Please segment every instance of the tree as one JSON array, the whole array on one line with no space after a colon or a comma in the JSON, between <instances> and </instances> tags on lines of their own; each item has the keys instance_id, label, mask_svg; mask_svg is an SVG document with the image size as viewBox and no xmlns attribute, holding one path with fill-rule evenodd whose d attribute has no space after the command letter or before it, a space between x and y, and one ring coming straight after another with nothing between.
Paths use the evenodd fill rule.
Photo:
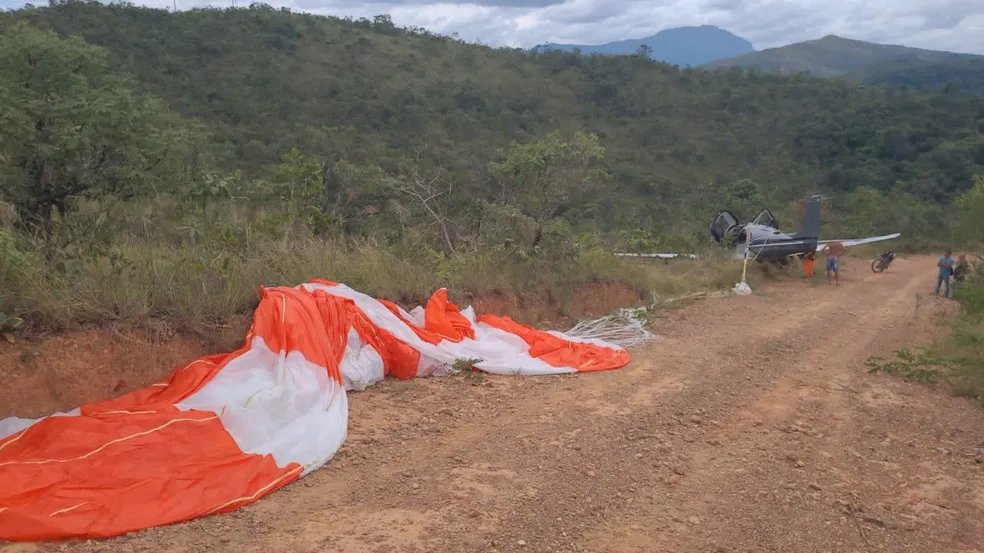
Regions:
<instances>
[{"instance_id":1,"label":"tree","mask_svg":"<svg viewBox=\"0 0 984 553\"><path fill-rule=\"evenodd\" d=\"M78 38L61 39L52 32L39 31L24 24L15 24L0 35L0 109L0 161L14 170L0 173L0 196L15 205L23 223L40 229L49 246L56 214L62 219L74 209L77 198L113 195L127 198L151 187L164 168L178 120L169 115L159 101L134 93L128 79L113 73L105 51Z\"/></svg>"},{"instance_id":2,"label":"tree","mask_svg":"<svg viewBox=\"0 0 984 553\"><path fill-rule=\"evenodd\" d=\"M955 203L961 214L960 223L956 230L957 237L962 240L980 240L984 235L984 175L976 175L974 187L958 197Z\"/></svg>"},{"instance_id":3,"label":"tree","mask_svg":"<svg viewBox=\"0 0 984 553\"><path fill-rule=\"evenodd\" d=\"M525 144L513 143L506 151L500 151L503 160L492 163L491 172L499 180L498 201L515 206L535 221L536 231L532 246L537 246L541 240L545 223L557 215L561 207L595 186L608 175L598 166L604 157L604 149L599 143L596 135L578 132L568 139L556 131L539 140Z\"/></svg>"},{"instance_id":4,"label":"tree","mask_svg":"<svg viewBox=\"0 0 984 553\"><path fill-rule=\"evenodd\" d=\"M981 64L963 64L960 72L931 70L906 83L927 89L902 91L795 74L680 68L631 56L581 56L557 50L530 55L518 49L490 49L395 27L384 17L356 21L287 13L257 3L252 10L204 9L175 13L95 0L60 1L52 7L0 12L0 30L20 21L63 34L81 34L111 51L113 66L133 74L140 87L166 100L175 111L204 120L215 137L199 151L211 154L226 175L240 168L248 181L268 179L283 153L294 147L334 166L344 160L361 169L377 166L389 175L401 173L402 160L419 143L429 144L420 172L433 176L439 168L459 180L450 215L461 223L460 197L498 203L488 187L474 192L453 166L516 141L524 143L556 130L591 129L605 147L605 163L616 177L604 195L589 198L601 207L590 217L604 233L641 227L654 233L706 234L706 221L722 204L723 190L741 178L757 183L767 205L756 204L751 211L801 201L804 189L844 197L859 186L872 186L889 199L895 190L908 191L928 206L945 204L972 186L972 175L984 171L984 153L979 130L984 98L967 92L980 89ZM358 210L369 195L358 177L347 181L341 168L337 176L325 170L322 178L336 191L327 211L342 197L347 224L326 218L332 229L357 227L398 232L403 224L390 217L361 217ZM432 217L402 195L388 203L417 211L413 219ZM937 92L949 79L963 83L961 93L947 95ZM572 200L561 207L567 219L587 205ZM463 224L450 231L460 253ZM902 79L912 69L898 66L888 72ZM666 217L683 209L696 217ZM372 207L385 211L388 202L378 200ZM825 225L832 234L843 230Z\"/></svg>"},{"instance_id":5,"label":"tree","mask_svg":"<svg viewBox=\"0 0 984 553\"><path fill-rule=\"evenodd\" d=\"M295 148L283 155L282 164L277 167L275 177L281 199L286 202L288 221L284 228L283 243L284 250L289 246L290 233L294 230L298 208L318 209L323 192L322 183L322 167L317 159L306 157Z\"/></svg>"},{"instance_id":6,"label":"tree","mask_svg":"<svg viewBox=\"0 0 984 553\"><path fill-rule=\"evenodd\" d=\"M736 214L749 220L759 214L761 210L767 207L767 201L758 184L750 179L739 179L727 187L722 191L718 191L718 197L725 209L731 210Z\"/></svg>"}]
</instances>

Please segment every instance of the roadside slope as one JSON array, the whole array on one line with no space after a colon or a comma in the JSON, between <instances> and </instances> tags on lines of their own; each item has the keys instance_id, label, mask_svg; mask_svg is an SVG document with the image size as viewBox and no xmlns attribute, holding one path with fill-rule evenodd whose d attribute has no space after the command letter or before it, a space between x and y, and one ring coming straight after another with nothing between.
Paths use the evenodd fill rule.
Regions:
<instances>
[{"instance_id":1,"label":"roadside slope","mask_svg":"<svg viewBox=\"0 0 984 553\"><path fill-rule=\"evenodd\" d=\"M569 377L453 379L388 382L351 397L351 435L337 458L324 468L241 511L107 541L61 545L65 551L325 551L368 552L582 551L624 553L656 551L974 551L984 539L984 472L969 454L984 435L984 415L969 402L888 376L867 374L866 358L933 338L955 303L926 295L933 285L932 258L899 259L886 274L873 275L863 261L847 261L841 287L795 281L765 287L752 296L702 302L674 312L657 329L667 340L635 354L635 361L623 370ZM0 551L43 551L42 545L0 545Z\"/></svg>"}]
</instances>

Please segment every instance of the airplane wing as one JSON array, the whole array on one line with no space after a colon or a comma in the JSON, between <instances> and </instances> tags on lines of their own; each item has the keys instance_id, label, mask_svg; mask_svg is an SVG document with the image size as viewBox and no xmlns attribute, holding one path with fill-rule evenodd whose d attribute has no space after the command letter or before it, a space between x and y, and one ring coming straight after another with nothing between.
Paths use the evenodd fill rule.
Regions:
<instances>
[{"instance_id":1,"label":"airplane wing","mask_svg":"<svg viewBox=\"0 0 984 553\"><path fill-rule=\"evenodd\" d=\"M825 248L827 244L838 242L842 244L843 246L848 247L871 243L898 238L902 233L895 233L887 235L859 239L837 240L828 240L818 241L816 252L820 252Z\"/></svg>"},{"instance_id":2,"label":"airplane wing","mask_svg":"<svg viewBox=\"0 0 984 553\"><path fill-rule=\"evenodd\" d=\"M615 253L614 256L627 257L633 257L656 258L670 259L682 256L692 259L697 259L697 255L693 254L662 253L647 253L643 254L629 253Z\"/></svg>"}]
</instances>

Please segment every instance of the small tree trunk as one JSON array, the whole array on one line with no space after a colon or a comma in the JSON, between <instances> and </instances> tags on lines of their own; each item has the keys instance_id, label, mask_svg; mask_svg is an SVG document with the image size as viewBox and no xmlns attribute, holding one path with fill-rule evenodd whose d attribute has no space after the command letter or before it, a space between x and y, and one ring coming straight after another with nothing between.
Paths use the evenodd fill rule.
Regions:
<instances>
[{"instance_id":1,"label":"small tree trunk","mask_svg":"<svg viewBox=\"0 0 984 553\"><path fill-rule=\"evenodd\" d=\"M288 250L290 235L294 225L294 199L295 179L291 178L290 192L288 204L288 220L284 232L282 247L284 251Z\"/></svg>"},{"instance_id":2,"label":"small tree trunk","mask_svg":"<svg viewBox=\"0 0 984 553\"><path fill-rule=\"evenodd\" d=\"M538 223L536 227L535 235L533 241L531 245L531 249L535 249L541 241L543 233L543 224Z\"/></svg>"},{"instance_id":3,"label":"small tree trunk","mask_svg":"<svg viewBox=\"0 0 984 553\"><path fill-rule=\"evenodd\" d=\"M44 256L46 261L50 263L54 255L54 247L52 239L53 231L53 207L49 204L41 206L40 215L42 219L42 234L44 241Z\"/></svg>"}]
</instances>

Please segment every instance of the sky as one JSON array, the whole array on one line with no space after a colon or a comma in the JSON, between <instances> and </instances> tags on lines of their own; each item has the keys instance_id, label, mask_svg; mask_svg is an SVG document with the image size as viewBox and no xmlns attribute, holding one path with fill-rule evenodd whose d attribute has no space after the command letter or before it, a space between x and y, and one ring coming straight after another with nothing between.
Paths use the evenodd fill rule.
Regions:
<instances>
[{"instance_id":1,"label":"sky","mask_svg":"<svg viewBox=\"0 0 984 553\"><path fill-rule=\"evenodd\" d=\"M847 38L939 50L984 54L984 0L480 0L453 2L434 0L375 0L369 3L334 0L265 0L270 5L324 15L371 17L378 14L389 14L398 26L419 26L444 35L456 34L462 39L494 46L530 47L547 42L593 44L649 36L664 28L708 24L723 28L752 42L756 49L775 47L832 34ZM132 0L137 4L169 8L175 1L179 10L200 6L229 6L233 0ZM0 7L20 7L24 0L0 0ZM248 4L249 0L235 0L238 6ZM46 5L46 0L36 0L37 5Z\"/></svg>"}]
</instances>

